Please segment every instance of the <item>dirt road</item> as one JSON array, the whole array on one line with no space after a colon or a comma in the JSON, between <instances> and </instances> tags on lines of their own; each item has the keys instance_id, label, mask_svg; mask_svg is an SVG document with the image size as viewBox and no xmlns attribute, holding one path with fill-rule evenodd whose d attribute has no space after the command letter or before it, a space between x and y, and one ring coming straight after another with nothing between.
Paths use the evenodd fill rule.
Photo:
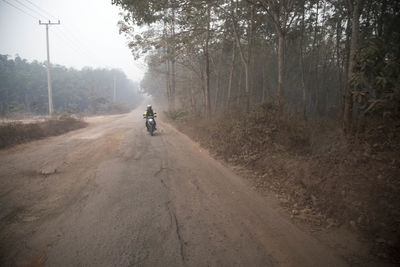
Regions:
<instances>
[{"instance_id":1,"label":"dirt road","mask_svg":"<svg viewBox=\"0 0 400 267\"><path fill-rule=\"evenodd\" d=\"M158 121L159 131L152 138L145 130L141 107L129 114L98 119L87 128L56 137L33 142L0 152L0 265L65 266L346 266L345 262L332 251L279 215L274 204L254 192L245 181L213 159L196 144L167 124Z\"/></svg>"}]
</instances>

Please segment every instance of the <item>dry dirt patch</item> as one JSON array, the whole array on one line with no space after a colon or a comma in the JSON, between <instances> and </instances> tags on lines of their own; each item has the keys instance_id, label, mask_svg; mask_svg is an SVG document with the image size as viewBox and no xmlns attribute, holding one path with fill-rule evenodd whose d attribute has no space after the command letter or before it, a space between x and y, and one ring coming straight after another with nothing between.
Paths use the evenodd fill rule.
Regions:
<instances>
[{"instance_id":1,"label":"dry dirt patch","mask_svg":"<svg viewBox=\"0 0 400 267\"><path fill-rule=\"evenodd\" d=\"M0 125L0 149L35 140L40 139L51 136L59 135L70 131L85 127L87 126L87 123L81 120L69 116L67 117L61 117L57 119L52 119L41 122L35 123L29 123L13 122Z\"/></svg>"},{"instance_id":2,"label":"dry dirt patch","mask_svg":"<svg viewBox=\"0 0 400 267\"><path fill-rule=\"evenodd\" d=\"M304 122L278 119L274 107L264 106L250 114L239 118L226 116L210 121L187 117L173 122L180 130L207 148L217 157L248 171L246 176L251 178L256 190L273 192L294 220L309 224L314 229L345 228L357 234L360 238L369 244L370 252L383 260L396 263L400 263L400 179L400 150L396 148L400 142L393 135L389 138L373 136L346 137L335 124L324 122Z\"/></svg>"}]
</instances>

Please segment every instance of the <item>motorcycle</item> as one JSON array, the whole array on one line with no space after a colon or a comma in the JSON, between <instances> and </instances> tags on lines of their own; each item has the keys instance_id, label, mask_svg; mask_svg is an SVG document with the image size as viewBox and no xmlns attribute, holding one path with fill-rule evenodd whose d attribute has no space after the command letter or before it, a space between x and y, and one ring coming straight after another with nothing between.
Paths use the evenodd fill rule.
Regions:
<instances>
[{"instance_id":1,"label":"motorcycle","mask_svg":"<svg viewBox=\"0 0 400 267\"><path fill-rule=\"evenodd\" d=\"M147 131L151 134L149 135L153 136L155 129L156 131L155 124L154 118L156 117L155 113L154 116L145 116L144 114L144 119L146 119L146 123Z\"/></svg>"}]
</instances>

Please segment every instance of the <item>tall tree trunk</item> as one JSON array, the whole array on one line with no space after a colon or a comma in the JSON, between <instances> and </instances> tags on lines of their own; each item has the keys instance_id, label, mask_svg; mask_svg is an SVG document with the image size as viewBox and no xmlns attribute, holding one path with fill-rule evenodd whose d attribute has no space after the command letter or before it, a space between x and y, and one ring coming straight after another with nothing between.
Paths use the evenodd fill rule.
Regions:
<instances>
[{"instance_id":1,"label":"tall tree trunk","mask_svg":"<svg viewBox=\"0 0 400 267\"><path fill-rule=\"evenodd\" d=\"M232 45L233 45L232 49L232 53L230 71L228 85L227 102L227 106L229 110L231 103L231 99L232 87L234 70L236 53L236 45L235 40Z\"/></svg>"},{"instance_id":2,"label":"tall tree trunk","mask_svg":"<svg viewBox=\"0 0 400 267\"><path fill-rule=\"evenodd\" d=\"M240 102L242 94L243 78L243 73L239 68L239 78L238 89L236 103L237 101L237 106L240 106Z\"/></svg>"},{"instance_id":3,"label":"tall tree trunk","mask_svg":"<svg viewBox=\"0 0 400 267\"><path fill-rule=\"evenodd\" d=\"M305 27L304 23L305 19L305 2L303 2L302 15L301 27L300 50L300 63L301 77L302 97L302 107L303 119L307 121L307 107L306 103L307 99L306 89L305 82L305 76L304 57L303 47L304 37L304 33Z\"/></svg>"},{"instance_id":4,"label":"tall tree trunk","mask_svg":"<svg viewBox=\"0 0 400 267\"><path fill-rule=\"evenodd\" d=\"M170 109L175 109L175 98L176 80L176 67L175 69L176 61L175 34L175 7L172 7L172 34L171 61L171 98Z\"/></svg>"},{"instance_id":5,"label":"tall tree trunk","mask_svg":"<svg viewBox=\"0 0 400 267\"><path fill-rule=\"evenodd\" d=\"M221 82L220 79L221 81L220 73L218 70L216 73L216 89L215 93L214 108L215 113L218 109L219 96L221 89L220 91L221 86Z\"/></svg>"},{"instance_id":6,"label":"tall tree trunk","mask_svg":"<svg viewBox=\"0 0 400 267\"><path fill-rule=\"evenodd\" d=\"M313 44L317 45L316 46L316 48L315 65L314 63L315 69L315 76L314 74L315 80L315 101L314 106L315 112L319 115L320 96L319 79L319 61L320 47L318 39L318 31L319 11L319 1L317 1L316 4L316 15L314 31L314 40Z\"/></svg>"},{"instance_id":7,"label":"tall tree trunk","mask_svg":"<svg viewBox=\"0 0 400 267\"><path fill-rule=\"evenodd\" d=\"M343 85L342 84L342 63L340 53L340 47L341 35L342 31L341 20L339 19L337 23L336 34L336 59L338 75L338 81L339 87L338 91L337 100L339 102L339 106L343 105L342 104Z\"/></svg>"},{"instance_id":8,"label":"tall tree trunk","mask_svg":"<svg viewBox=\"0 0 400 267\"><path fill-rule=\"evenodd\" d=\"M170 62L169 58L167 58L166 63L166 83L167 95L168 103L169 107L167 108L171 109L171 83L170 66Z\"/></svg>"},{"instance_id":9,"label":"tall tree trunk","mask_svg":"<svg viewBox=\"0 0 400 267\"><path fill-rule=\"evenodd\" d=\"M266 63L262 62L262 95L261 102L263 103L265 102L266 94L266 88L265 75L266 77L265 70L265 64Z\"/></svg>"},{"instance_id":10,"label":"tall tree trunk","mask_svg":"<svg viewBox=\"0 0 400 267\"><path fill-rule=\"evenodd\" d=\"M342 104L339 117L340 117L343 123L344 119L344 113L345 105L346 93L348 76L350 52L351 34L351 18L352 17L348 16L346 25L346 31L345 29L346 35L345 47L343 63L344 65L344 85L343 83L344 88L342 98Z\"/></svg>"},{"instance_id":11,"label":"tall tree trunk","mask_svg":"<svg viewBox=\"0 0 400 267\"><path fill-rule=\"evenodd\" d=\"M221 78L220 71L220 67L222 60L223 55L223 51L221 48L221 52L220 57L217 64L213 58L214 57L210 57L213 67L215 71L216 79L216 86L214 102L214 112L216 112L218 108L219 97L221 86L221 81L220 83Z\"/></svg>"},{"instance_id":12,"label":"tall tree trunk","mask_svg":"<svg viewBox=\"0 0 400 267\"><path fill-rule=\"evenodd\" d=\"M245 83L246 105L246 111L249 112L250 108L250 64L252 45L253 36L254 22L254 6L252 6L251 12L251 16L248 27L247 31L248 35L248 49L247 58L243 50L243 48L241 44L239 34L237 29L236 20L235 20L233 8L232 8L231 15L234 32L234 35L236 40L240 55L242 61L245 69ZM231 0L232 7L233 7L233 0L232 2Z\"/></svg>"},{"instance_id":13,"label":"tall tree trunk","mask_svg":"<svg viewBox=\"0 0 400 267\"><path fill-rule=\"evenodd\" d=\"M206 106L206 87L205 85L206 81L204 72L204 63L203 65L201 61L200 68L200 77L201 83L200 81L201 86L202 98L202 108L201 112L204 114L205 114Z\"/></svg>"},{"instance_id":14,"label":"tall tree trunk","mask_svg":"<svg viewBox=\"0 0 400 267\"><path fill-rule=\"evenodd\" d=\"M249 112L250 106L250 95L249 90L250 84L249 77L250 79L249 72L249 68L250 70L249 64L244 64L245 72L245 95L246 107L245 107L247 112Z\"/></svg>"},{"instance_id":15,"label":"tall tree trunk","mask_svg":"<svg viewBox=\"0 0 400 267\"><path fill-rule=\"evenodd\" d=\"M345 132L349 132L351 128L352 124L352 120L353 104L352 94L350 82L354 73L354 68L356 61L355 57L358 49L359 31L359 23L360 13L362 6L362 0L355 0L353 1L349 1L351 13L351 21L352 25L351 36L350 52L347 79L345 93L345 98L343 120L343 125Z\"/></svg>"},{"instance_id":16,"label":"tall tree trunk","mask_svg":"<svg viewBox=\"0 0 400 267\"><path fill-rule=\"evenodd\" d=\"M175 97L176 79L176 71L175 66L176 64L175 59L172 59L171 62L171 108L174 109L176 108L175 103Z\"/></svg>"},{"instance_id":17,"label":"tall tree trunk","mask_svg":"<svg viewBox=\"0 0 400 267\"><path fill-rule=\"evenodd\" d=\"M250 110L250 105L252 93L251 84L251 73L252 75L251 68L252 59L253 41L254 20L254 15L255 11L254 6L252 6L250 12L250 20L249 25L247 31L248 39L247 60L247 66L245 66L246 74L246 111L249 112Z\"/></svg>"},{"instance_id":18,"label":"tall tree trunk","mask_svg":"<svg viewBox=\"0 0 400 267\"><path fill-rule=\"evenodd\" d=\"M192 71L188 72L190 73L189 79L190 95L191 109L194 115L195 113L196 115L196 102L195 93L195 89L193 85L195 84L194 81L193 77L193 73Z\"/></svg>"},{"instance_id":19,"label":"tall tree trunk","mask_svg":"<svg viewBox=\"0 0 400 267\"><path fill-rule=\"evenodd\" d=\"M284 68L285 54L285 37L284 33L280 30L279 29L278 36L278 106L279 104L281 114L283 113L284 103L284 75L285 75L284 71L285 67Z\"/></svg>"},{"instance_id":20,"label":"tall tree trunk","mask_svg":"<svg viewBox=\"0 0 400 267\"><path fill-rule=\"evenodd\" d=\"M206 77L205 86L205 94L206 100L205 98L206 110L206 116L207 118L211 118L211 114L210 95L210 74L209 49L210 29L210 7L208 4L207 9L207 27L205 45L204 49L204 53L206 64L206 69L205 73Z\"/></svg>"}]
</instances>

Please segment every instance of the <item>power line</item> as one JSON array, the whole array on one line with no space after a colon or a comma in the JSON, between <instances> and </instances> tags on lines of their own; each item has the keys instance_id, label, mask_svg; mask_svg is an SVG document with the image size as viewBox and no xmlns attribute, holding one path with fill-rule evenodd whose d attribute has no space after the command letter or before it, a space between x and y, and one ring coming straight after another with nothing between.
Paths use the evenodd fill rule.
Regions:
<instances>
[{"instance_id":1,"label":"power line","mask_svg":"<svg viewBox=\"0 0 400 267\"><path fill-rule=\"evenodd\" d=\"M88 55L86 51L84 52L83 53L84 50L81 51L74 46L80 47L79 41L71 41L72 39L67 37L67 35L61 31L59 32L61 33L55 32L53 32L66 42L64 43L66 44L76 52L81 55L85 55L83 56L91 59L90 60L96 65L100 65L98 63L94 62L94 57ZM17 6L11 3L6 0L2 0L6 3L17 10L27 15L36 20L40 20L39 18L34 15L33 15L20 7ZM37 12L28 6L23 3L19 2L21 1L16 0L19 4L27 9L32 12L33 12L38 15L42 16L44 15ZM43 10L47 13L51 15L51 14L47 12L43 9L42 9L38 6L32 3L30 3L36 6L36 8ZM26 1L30 2L31 1L25 0Z\"/></svg>"},{"instance_id":2,"label":"power line","mask_svg":"<svg viewBox=\"0 0 400 267\"><path fill-rule=\"evenodd\" d=\"M99 65L94 58L93 58L85 53L84 51L79 49L79 46L74 45L70 40L68 40L66 36L61 33L63 32L59 31L60 32L54 31L55 35L56 35L61 39L63 40L62 44L69 48L78 54L90 60L92 64L97 65Z\"/></svg>"},{"instance_id":3,"label":"power line","mask_svg":"<svg viewBox=\"0 0 400 267\"><path fill-rule=\"evenodd\" d=\"M90 54L91 54L90 49L87 48L86 44L85 44L78 38L76 36L68 27L67 25L64 25L64 27L61 27L60 31L64 31L65 29L64 36L70 36L71 38L67 37L70 41L73 39L76 45L77 42L79 47L80 45L85 52L85 53ZM43 8L42 8L36 4L29 0L24 0L29 3L37 9L43 13L40 15L46 14L56 19L56 17L49 12ZM21 1L17 0L15 1L19 2ZM26 8L28 8L33 11L33 10L28 7ZM25 7L27 6L25 5L24 5ZM35 12L35 13L39 14L36 12ZM74 31L76 31L75 28Z\"/></svg>"},{"instance_id":4,"label":"power line","mask_svg":"<svg viewBox=\"0 0 400 267\"><path fill-rule=\"evenodd\" d=\"M97 61L97 57L92 54L90 49L88 48L87 43L82 42L82 40L75 35L71 29L66 26L68 25L62 25L65 27L58 28L54 33L60 38L64 40L63 44L67 46L79 54L87 58L96 65L102 65ZM11 3L7 0L1 0L10 6L30 17L36 20L40 20L41 19L35 15L37 15L46 17L47 15L51 17L56 19L56 17L46 10L29 0L24 0L35 8L35 9L23 3L19 0L15 0L20 6L15 5ZM138 68L143 70L147 68L144 64L140 64L143 65L140 67L136 65ZM30 12L28 12L20 7L21 6L27 9Z\"/></svg>"},{"instance_id":5,"label":"power line","mask_svg":"<svg viewBox=\"0 0 400 267\"><path fill-rule=\"evenodd\" d=\"M39 20L40 19L31 14L16 6L12 4L6 0L3 0L3 2L7 3L7 4L23 13L26 15L27 15L35 19L35 20Z\"/></svg>"},{"instance_id":6,"label":"power line","mask_svg":"<svg viewBox=\"0 0 400 267\"><path fill-rule=\"evenodd\" d=\"M48 15L54 19L58 20L58 18L47 11L34 3L33 2L29 0L24 0L29 3L35 7L36 7L36 9L40 10L43 14L47 14Z\"/></svg>"},{"instance_id":7,"label":"power line","mask_svg":"<svg viewBox=\"0 0 400 267\"><path fill-rule=\"evenodd\" d=\"M69 29L65 24L64 27L59 28L64 40L66 40L76 46L80 48L80 50L84 52L85 56L87 57L89 56L92 60L97 57L94 57L93 55L84 43L82 43L80 39L75 36ZM41 16L43 16L44 13L50 15L51 17L56 18L56 17L49 12L29 0L24 0L29 3L37 9L41 11L41 14L40 14L34 10L24 4L19 1L21 0L15 0L19 3L30 10ZM74 50L76 50L75 47ZM93 60L96 61L98 60Z\"/></svg>"},{"instance_id":8,"label":"power line","mask_svg":"<svg viewBox=\"0 0 400 267\"><path fill-rule=\"evenodd\" d=\"M31 8L20 1L18 0L13 0L16 1L18 3L22 6L26 8L37 15L45 17L47 16L42 16L44 15L40 13Z\"/></svg>"},{"instance_id":9,"label":"power line","mask_svg":"<svg viewBox=\"0 0 400 267\"><path fill-rule=\"evenodd\" d=\"M67 26L68 25L64 25L64 27L60 29L60 30L64 32L64 36L69 39L71 43L75 43L84 53L96 61L96 57L87 46L88 45L75 35Z\"/></svg>"}]
</instances>

